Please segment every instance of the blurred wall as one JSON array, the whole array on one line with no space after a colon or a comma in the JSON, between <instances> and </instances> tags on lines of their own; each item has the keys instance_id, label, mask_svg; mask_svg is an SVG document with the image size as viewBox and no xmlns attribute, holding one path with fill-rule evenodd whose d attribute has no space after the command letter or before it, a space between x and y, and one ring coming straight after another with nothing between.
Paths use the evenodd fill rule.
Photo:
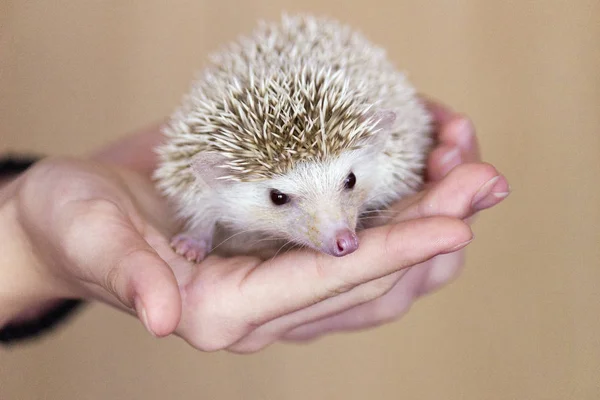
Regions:
<instances>
[{"instance_id":1,"label":"blurred wall","mask_svg":"<svg viewBox=\"0 0 600 400\"><path fill-rule=\"evenodd\" d=\"M173 110L209 51L251 29L258 18L277 18L282 10L328 14L356 26L374 41L387 47L391 57L422 91L438 97L471 116L477 127L485 158L506 174L514 191L507 201L478 219L465 273L449 287L418 302L403 320L368 332L328 337L306 346L275 345L254 356L196 352L177 339L153 340L134 319L102 306L93 306L54 336L26 347L0 351L0 399L9 399L445 399L600 399L600 191L597 181L600 171L600 1L408 1L372 0L368 2L251 0L244 3L233 1L49 1L1 0L0 5L0 150L31 150L53 154L81 154L126 133L163 118Z\"/></svg>"}]
</instances>

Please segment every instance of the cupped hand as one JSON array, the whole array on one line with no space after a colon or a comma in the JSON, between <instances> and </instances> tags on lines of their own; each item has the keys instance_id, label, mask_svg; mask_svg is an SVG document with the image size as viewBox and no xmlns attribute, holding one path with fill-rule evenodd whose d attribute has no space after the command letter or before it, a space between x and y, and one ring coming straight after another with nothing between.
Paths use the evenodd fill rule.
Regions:
<instances>
[{"instance_id":1,"label":"cupped hand","mask_svg":"<svg viewBox=\"0 0 600 400\"><path fill-rule=\"evenodd\" d=\"M226 261L228 268L222 268L223 260L212 258L186 277L184 308L194 309L193 317L183 320L182 328L194 333L192 345L210 349L226 348L238 352L256 351L278 340L308 340L331 332L364 329L395 320L405 313L417 298L448 283L457 275L464 263L464 248L472 239L471 230L466 228L478 211L495 206L511 192L507 181L492 165L481 163L473 126L468 119L433 101L427 102L436 122L438 143L429 160L427 186L425 190L396 204L386 215L387 225L363 231L360 235L361 247L354 254L338 259L310 252L289 253L262 264L240 259ZM234 318L241 309L245 319ZM232 289L222 291L224 286Z\"/></svg>"},{"instance_id":2,"label":"cupped hand","mask_svg":"<svg viewBox=\"0 0 600 400\"><path fill-rule=\"evenodd\" d=\"M387 223L399 223L417 219L439 216L445 216L457 218L471 224L479 211L495 206L510 194L510 188L506 179L491 165L481 162L479 148L473 125L467 117L454 112L444 105L434 100L426 100L427 106L435 120L438 144L429 157L426 189L416 195L398 202L392 209L394 215ZM421 296L429 293L451 282L460 272L464 265L466 248L461 249L445 254L441 254L397 273L390 280L394 283L385 287L386 291L381 296L346 311L340 312L297 327L284 333L283 337L290 340L302 340L311 339L329 332L362 329L378 325L395 320L408 311L413 302Z\"/></svg>"},{"instance_id":3,"label":"cupped hand","mask_svg":"<svg viewBox=\"0 0 600 400\"><path fill-rule=\"evenodd\" d=\"M24 237L31 254L28 264L43 279L47 299L60 298L94 298L126 310L135 311L149 330L159 336L170 334L178 325L181 314L181 296L171 267L177 263L178 257L169 258L169 254L158 254L165 233L169 231L167 209L147 178L124 169L110 168L99 163L63 158L48 158L34 165L15 182L14 209L20 232L17 236Z\"/></svg>"},{"instance_id":4,"label":"cupped hand","mask_svg":"<svg viewBox=\"0 0 600 400\"><path fill-rule=\"evenodd\" d=\"M49 159L39 163L22 176L18 183L16 208L23 235L34 250L35 266L55 297L75 297L94 298L136 314L151 333L157 336L176 334L198 349L209 351L227 349L236 352L256 351L280 339L305 340L333 331L368 328L398 318L415 299L449 281L463 264L463 248L473 239L469 224L475 212L495 205L508 194L508 183L492 166L480 163L474 133L468 120L433 102L429 105L438 122L439 144L430 157L428 186L424 191L395 205L386 225L360 232L360 249L348 256L336 258L306 250L291 251L265 262L251 257L224 258L209 256L199 265L189 263L172 251L167 238L176 231L164 202L154 190L148 175L156 163L150 149L161 139L156 129L137 135L93 155L100 163L67 159Z\"/></svg>"}]
</instances>

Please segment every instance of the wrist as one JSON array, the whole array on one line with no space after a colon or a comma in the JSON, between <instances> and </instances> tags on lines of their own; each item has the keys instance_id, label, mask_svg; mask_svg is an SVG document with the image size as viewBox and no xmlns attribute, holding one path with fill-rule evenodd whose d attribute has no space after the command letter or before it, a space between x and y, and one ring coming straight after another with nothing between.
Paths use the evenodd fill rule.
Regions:
<instances>
[{"instance_id":1,"label":"wrist","mask_svg":"<svg viewBox=\"0 0 600 400\"><path fill-rule=\"evenodd\" d=\"M17 204L17 194L22 176L1 182L0 191L0 243L2 243L2 251L0 255L0 327L8 323L28 318L41 313L61 299L63 293L59 289L56 278L52 276L44 265L36 257L32 244L20 223Z\"/></svg>"}]
</instances>

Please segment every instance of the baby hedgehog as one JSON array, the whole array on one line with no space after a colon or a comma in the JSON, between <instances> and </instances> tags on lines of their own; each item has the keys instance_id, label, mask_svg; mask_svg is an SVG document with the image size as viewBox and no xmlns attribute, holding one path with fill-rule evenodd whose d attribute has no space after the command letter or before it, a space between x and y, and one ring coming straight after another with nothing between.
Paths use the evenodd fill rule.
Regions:
<instances>
[{"instance_id":1,"label":"baby hedgehog","mask_svg":"<svg viewBox=\"0 0 600 400\"><path fill-rule=\"evenodd\" d=\"M374 211L383 210L396 200L421 188L426 158L432 144L430 116L405 78L387 58L384 50L373 45L360 33L334 20L303 15L283 16L280 24L261 23L251 36L242 38L212 57L210 66L203 71L165 128L166 143L158 149L160 164L155 173L158 187L172 202L185 229L171 240L174 249L189 260L199 262L210 252L225 255L255 255L265 258L272 257L285 246L304 246L337 257L353 253L359 246L356 232Z\"/></svg>"}]
</instances>

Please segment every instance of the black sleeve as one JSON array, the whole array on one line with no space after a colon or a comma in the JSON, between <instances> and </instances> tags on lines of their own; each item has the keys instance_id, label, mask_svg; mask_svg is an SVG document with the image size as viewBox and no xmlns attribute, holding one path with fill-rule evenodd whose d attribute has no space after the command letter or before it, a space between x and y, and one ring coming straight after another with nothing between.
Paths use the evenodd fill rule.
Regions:
<instances>
[{"instance_id":1,"label":"black sleeve","mask_svg":"<svg viewBox=\"0 0 600 400\"><path fill-rule=\"evenodd\" d=\"M4 345L9 345L23 340L32 339L49 332L58 326L61 322L65 322L70 316L84 304L83 300L73 299L68 299L62 301L54 307L33 320L6 325L0 328L0 343ZM9 155L0 158L0 175L15 175L23 172L40 159L40 157L30 156L17 156Z\"/></svg>"}]
</instances>

